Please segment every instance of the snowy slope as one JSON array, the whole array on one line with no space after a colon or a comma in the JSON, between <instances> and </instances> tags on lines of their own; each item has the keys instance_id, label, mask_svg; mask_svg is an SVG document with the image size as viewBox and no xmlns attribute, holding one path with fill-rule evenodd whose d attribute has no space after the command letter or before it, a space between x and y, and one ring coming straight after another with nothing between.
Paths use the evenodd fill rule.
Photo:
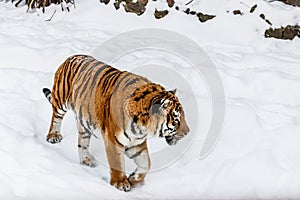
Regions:
<instances>
[{"instance_id":1,"label":"snowy slope","mask_svg":"<svg viewBox=\"0 0 300 200\"><path fill-rule=\"evenodd\" d=\"M196 18L172 9L164 19L157 20L152 16L155 8L166 8L165 1L152 2L144 15L138 17L133 14L126 14L122 9L112 13L113 5L105 6L94 0L78 1L76 7L69 13L60 11L60 6L51 6L45 15L39 12L26 15L26 7L15 9L13 4L0 2L0 157L2 161L0 168L0 199L7 199L148 199L247 199L300 198L300 57L300 39L285 41L264 38L263 33L270 26L258 17L261 12L276 26L300 23L300 8L290 7L278 2L273 2L248 0L243 2L232 0L194 0L190 7L201 12L217 15L214 19L202 24ZM54 145L47 143L45 139L50 121L51 107L40 90L44 87L51 87L55 70L68 56L81 53L89 54L99 45L113 36L138 28L158 28L172 30L189 37L205 50L217 68L223 82L226 99L226 116L221 137L212 153L204 159L200 159L199 154L210 123L211 114L210 97L205 87L199 86L202 81L194 79L187 79L195 88L198 98L200 129L195 133L197 137L190 149L178 160L166 168L149 173L143 186L128 193L121 192L110 186L108 169L101 163L94 169L79 165L76 146L77 139L75 123L72 113L67 114L63 126L63 141L59 144ZM158 65L173 61L164 55L154 55L142 50L137 55L116 61L116 65L120 68L141 64L150 64L153 58ZM93 139L91 152L99 161L105 156L102 141ZM179 63L174 68L183 74L191 72L192 67L181 68ZM167 148L163 141L153 139L153 147L161 146ZM236 9L240 9L245 15L237 17L231 13ZM258 4L257 10L251 15L248 11L254 3ZM56 13L50 22L45 22L56 8ZM149 151L157 151L151 147ZM187 2L177 2L181 5Z\"/></svg>"}]
</instances>

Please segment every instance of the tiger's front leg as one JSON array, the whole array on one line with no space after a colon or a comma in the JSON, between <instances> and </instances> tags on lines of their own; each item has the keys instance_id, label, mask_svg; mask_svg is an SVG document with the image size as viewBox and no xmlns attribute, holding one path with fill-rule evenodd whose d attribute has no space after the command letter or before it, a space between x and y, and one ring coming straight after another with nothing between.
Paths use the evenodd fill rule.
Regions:
<instances>
[{"instance_id":1,"label":"tiger's front leg","mask_svg":"<svg viewBox=\"0 0 300 200\"><path fill-rule=\"evenodd\" d=\"M110 184L114 186L118 189L126 192L131 190L131 185L127 178L127 177L124 170L125 165L124 162L124 147L122 146L115 140L106 135L105 141L105 145L107 157L110 169Z\"/></svg>"},{"instance_id":2,"label":"tiger's front leg","mask_svg":"<svg viewBox=\"0 0 300 200\"><path fill-rule=\"evenodd\" d=\"M129 181L133 187L137 186L140 183L142 183L146 175L150 168L150 159L147 146L146 139L142 144L133 147L127 148L125 152L127 156L131 159L133 159L137 167L133 173L128 177Z\"/></svg>"}]
</instances>

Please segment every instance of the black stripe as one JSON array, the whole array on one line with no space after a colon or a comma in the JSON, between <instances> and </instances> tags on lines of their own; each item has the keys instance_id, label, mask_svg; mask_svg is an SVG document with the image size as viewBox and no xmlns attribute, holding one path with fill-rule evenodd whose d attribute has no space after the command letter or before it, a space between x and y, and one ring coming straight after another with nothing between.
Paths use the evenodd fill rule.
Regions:
<instances>
[{"instance_id":1,"label":"black stripe","mask_svg":"<svg viewBox=\"0 0 300 200\"><path fill-rule=\"evenodd\" d=\"M83 76L83 81L85 81L85 83L83 89L82 88L81 92L79 96L79 98L81 98L83 94L84 94L88 84L90 81L90 79L89 78L94 69L98 64L98 62L95 63L91 65L93 66L90 66L89 70L86 72L84 78Z\"/></svg>"},{"instance_id":2,"label":"black stripe","mask_svg":"<svg viewBox=\"0 0 300 200\"><path fill-rule=\"evenodd\" d=\"M87 109L88 115L87 124L89 129L91 130L91 127L92 123L91 125L92 119L90 111L90 104L88 104L88 108Z\"/></svg>"},{"instance_id":3,"label":"black stripe","mask_svg":"<svg viewBox=\"0 0 300 200\"><path fill-rule=\"evenodd\" d=\"M179 112L178 107L179 109L180 104L178 102L175 107L175 110Z\"/></svg>"},{"instance_id":4,"label":"black stripe","mask_svg":"<svg viewBox=\"0 0 300 200\"><path fill-rule=\"evenodd\" d=\"M115 71L118 70L114 68L110 66L109 65L109 69L105 71L100 80L98 83L98 87L103 81L104 87L107 83L107 80L112 77L108 74Z\"/></svg>"},{"instance_id":5,"label":"black stripe","mask_svg":"<svg viewBox=\"0 0 300 200\"><path fill-rule=\"evenodd\" d=\"M135 115L134 114L133 121L133 122L137 123L138 119L139 118Z\"/></svg>"},{"instance_id":6,"label":"black stripe","mask_svg":"<svg viewBox=\"0 0 300 200\"><path fill-rule=\"evenodd\" d=\"M130 157L128 158L132 159L138 156L145 150L147 149L145 148L143 148L143 149L137 152L133 155Z\"/></svg>"},{"instance_id":7,"label":"black stripe","mask_svg":"<svg viewBox=\"0 0 300 200\"><path fill-rule=\"evenodd\" d=\"M52 98L52 106L53 108L57 109L57 107L60 109L61 109L61 107L59 103L59 99L55 98L55 96L50 97ZM57 105L56 108L53 104L55 101ZM54 100L54 101L53 102L53 100Z\"/></svg>"},{"instance_id":8,"label":"black stripe","mask_svg":"<svg viewBox=\"0 0 300 200\"><path fill-rule=\"evenodd\" d=\"M56 110L54 111L57 113L54 113L58 116L63 117L64 115L65 114L61 114Z\"/></svg>"},{"instance_id":9,"label":"black stripe","mask_svg":"<svg viewBox=\"0 0 300 200\"><path fill-rule=\"evenodd\" d=\"M82 136L82 139L88 139L92 136L88 134L90 133L86 133L87 135L86 136Z\"/></svg>"},{"instance_id":10,"label":"black stripe","mask_svg":"<svg viewBox=\"0 0 300 200\"><path fill-rule=\"evenodd\" d=\"M130 142L131 140L131 139L125 131L124 132L125 137L129 139Z\"/></svg>"},{"instance_id":11,"label":"black stripe","mask_svg":"<svg viewBox=\"0 0 300 200\"><path fill-rule=\"evenodd\" d=\"M118 75L116 77L115 76L111 85L114 86L118 79L121 75L121 74L125 73L123 71L119 71Z\"/></svg>"},{"instance_id":12,"label":"black stripe","mask_svg":"<svg viewBox=\"0 0 300 200\"><path fill-rule=\"evenodd\" d=\"M140 78L136 78L134 79L133 79L128 82L127 82L123 88L126 88L131 85L137 82Z\"/></svg>"},{"instance_id":13,"label":"black stripe","mask_svg":"<svg viewBox=\"0 0 300 200\"><path fill-rule=\"evenodd\" d=\"M146 134L141 137L137 137L135 138L141 140L139 139L143 139L148 136L147 135L147 134ZM142 133L141 132L141 134L142 134Z\"/></svg>"},{"instance_id":14,"label":"black stripe","mask_svg":"<svg viewBox=\"0 0 300 200\"><path fill-rule=\"evenodd\" d=\"M74 74L77 74L78 71L81 67L86 61L91 61L90 58L89 59L85 59L88 58L90 56L86 56L82 58L76 58L76 60L80 60L80 61L77 67L76 66L76 71L75 69Z\"/></svg>"},{"instance_id":15,"label":"black stripe","mask_svg":"<svg viewBox=\"0 0 300 200\"><path fill-rule=\"evenodd\" d=\"M79 131L78 133L81 135L87 134L84 132Z\"/></svg>"},{"instance_id":16,"label":"black stripe","mask_svg":"<svg viewBox=\"0 0 300 200\"><path fill-rule=\"evenodd\" d=\"M82 119L82 107L80 107L79 112L79 116L78 114L79 121L81 125L81 129L82 127L86 133L90 135L91 135L91 131L85 127Z\"/></svg>"},{"instance_id":17,"label":"black stripe","mask_svg":"<svg viewBox=\"0 0 300 200\"><path fill-rule=\"evenodd\" d=\"M66 68L64 73L65 79L63 83L64 91L66 88L67 92L66 90L63 97L65 101L66 101L69 91L70 86L69 85L69 78L71 71L71 67L72 69L71 63L68 63L70 64L64 67Z\"/></svg>"},{"instance_id":18,"label":"black stripe","mask_svg":"<svg viewBox=\"0 0 300 200\"><path fill-rule=\"evenodd\" d=\"M124 147L124 145L118 141L117 137L114 135L114 137L117 143L123 147Z\"/></svg>"},{"instance_id":19,"label":"black stripe","mask_svg":"<svg viewBox=\"0 0 300 200\"><path fill-rule=\"evenodd\" d=\"M147 90L145 91L141 94L141 96L136 97L135 96L134 101L138 101L145 98L145 96L152 93L151 91Z\"/></svg>"},{"instance_id":20,"label":"black stripe","mask_svg":"<svg viewBox=\"0 0 300 200\"><path fill-rule=\"evenodd\" d=\"M173 130L169 128L170 114L168 112L167 117L167 121L166 125L169 130Z\"/></svg>"},{"instance_id":21,"label":"black stripe","mask_svg":"<svg viewBox=\"0 0 300 200\"><path fill-rule=\"evenodd\" d=\"M105 94L107 90L111 85L110 82L111 84L111 82L118 73L119 75L119 71L112 70L114 71L108 75L107 76L104 81L103 83L102 90L102 94Z\"/></svg>"},{"instance_id":22,"label":"black stripe","mask_svg":"<svg viewBox=\"0 0 300 200\"><path fill-rule=\"evenodd\" d=\"M59 87L61 83L62 73L62 71L60 71L57 82L56 82L55 86L56 90L54 89L52 90L58 93L57 95L58 100L57 103L58 105L61 100L61 95L59 93L60 93L59 90L60 92L60 87Z\"/></svg>"},{"instance_id":23,"label":"black stripe","mask_svg":"<svg viewBox=\"0 0 300 200\"><path fill-rule=\"evenodd\" d=\"M82 78L83 74L82 73L89 65L89 64L93 62L95 60L89 60L86 62L85 62L86 60L85 60L81 62L85 64L84 65L80 71L79 73L80 73L77 78L76 80L78 81ZM74 93L74 99L76 102L77 97L80 87L76 88L76 89ZM82 81L84 80L83 78Z\"/></svg>"},{"instance_id":24,"label":"black stripe","mask_svg":"<svg viewBox=\"0 0 300 200\"><path fill-rule=\"evenodd\" d=\"M126 77L130 75L130 73L128 73L124 75L121 79L121 80L118 81L118 83L111 94L110 95L107 102L108 103L107 108L108 110L110 106L108 105L110 105L110 101L113 93L117 90L122 82ZM104 109L104 117L106 113L106 109ZM109 114L108 112L108 116L109 118Z\"/></svg>"},{"instance_id":25,"label":"black stripe","mask_svg":"<svg viewBox=\"0 0 300 200\"><path fill-rule=\"evenodd\" d=\"M159 137L163 137L163 127L164 121L161 125L160 129L159 133L160 131Z\"/></svg>"},{"instance_id":26,"label":"black stripe","mask_svg":"<svg viewBox=\"0 0 300 200\"><path fill-rule=\"evenodd\" d=\"M67 112L67 110L66 110L62 107L66 104L63 104L61 109L63 112Z\"/></svg>"},{"instance_id":27,"label":"black stripe","mask_svg":"<svg viewBox=\"0 0 300 200\"><path fill-rule=\"evenodd\" d=\"M55 114L53 114L55 118L63 119L64 118Z\"/></svg>"},{"instance_id":28,"label":"black stripe","mask_svg":"<svg viewBox=\"0 0 300 200\"><path fill-rule=\"evenodd\" d=\"M94 88L96 84L96 80L97 80L99 75L105 68L109 67L109 66L105 64L98 69L97 70L93 76L93 78L90 88L90 92L91 90L90 97L93 93L93 88Z\"/></svg>"},{"instance_id":29,"label":"black stripe","mask_svg":"<svg viewBox=\"0 0 300 200\"><path fill-rule=\"evenodd\" d=\"M135 136L137 134L135 128L134 129L134 124L135 123L131 122L131 131Z\"/></svg>"},{"instance_id":30,"label":"black stripe","mask_svg":"<svg viewBox=\"0 0 300 200\"><path fill-rule=\"evenodd\" d=\"M60 75L62 78L62 80L58 83L62 85L62 90L63 90L62 92L62 96L61 94L62 98L61 102L64 102L66 90L65 92L65 78L67 62L65 62L63 66L63 68Z\"/></svg>"},{"instance_id":31,"label":"black stripe","mask_svg":"<svg viewBox=\"0 0 300 200\"><path fill-rule=\"evenodd\" d=\"M68 68L70 68L66 76L67 82L68 90L70 90L71 83L71 79L73 79L73 76L72 78L71 74L73 70L72 71L73 65L73 63L70 63L70 67Z\"/></svg>"},{"instance_id":32,"label":"black stripe","mask_svg":"<svg viewBox=\"0 0 300 200\"><path fill-rule=\"evenodd\" d=\"M132 75L130 73L126 73L121 79L121 80L118 81L118 83L114 89L113 93L117 90L122 82L127 76Z\"/></svg>"},{"instance_id":33,"label":"black stripe","mask_svg":"<svg viewBox=\"0 0 300 200\"><path fill-rule=\"evenodd\" d=\"M111 76L113 77L109 80L109 84L105 85L105 86L102 93L105 94L109 88L109 86L114 86L116 82L120 76L123 72L120 71L116 72L116 73Z\"/></svg>"},{"instance_id":34,"label":"black stripe","mask_svg":"<svg viewBox=\"0 0 300 200\"><path fill-rule=\"evenodd\" d=\"M105 103L103 106L103 117L104 119L108 119L106 116L106 111L107 109ZM102 130L105 130L105 123L102 123L102 128L101 126Z\"/></svg>"}]
</instances>

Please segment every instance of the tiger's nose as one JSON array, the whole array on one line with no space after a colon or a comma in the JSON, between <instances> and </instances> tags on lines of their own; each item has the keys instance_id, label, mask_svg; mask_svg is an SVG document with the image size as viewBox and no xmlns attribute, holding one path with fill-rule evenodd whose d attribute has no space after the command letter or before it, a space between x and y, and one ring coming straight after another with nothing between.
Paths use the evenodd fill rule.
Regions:
<instances>
[{"instance_id":1,"label":"tiger's nose","mask_svg":"<svg viewBox=\"0 0 300 200\"><path fill-rule=\"evenodd\" d=\"M187 125L184 131L184 135L187 135L190 131L189 127Z\"/></svg>"}]
</instances>

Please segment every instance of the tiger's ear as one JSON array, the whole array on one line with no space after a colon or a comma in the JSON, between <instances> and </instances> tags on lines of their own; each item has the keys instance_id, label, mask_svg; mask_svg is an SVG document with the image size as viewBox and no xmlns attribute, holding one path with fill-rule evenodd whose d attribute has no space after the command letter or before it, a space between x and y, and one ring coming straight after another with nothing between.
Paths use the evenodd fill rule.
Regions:
<instances>
[{"instance_id":1,"label":"tiger's ear","mask_svg":"<svg viewBox=\"0 0 300 200\"><path fill-rule=\"evenodd\" d=\"M163 111L170 107L172 103L168 100L163 99L161 100L160 100L156 102L152 105L151 112L153 114L159 114L163 113Z\"/></svg>"},{"instance_id":2,"label":"tiger's ear","mask_svg":"<svg viewBox=\"0 0 300 200\"><path fill-rule=\"evenodd\" d=\"M160 109L161 105L157 103L156 102L153 106L152 104L151 113L154 114L159 114L160 113Z\"/></svg>"},{"instance_id":3,"label":"tiger's ear","mask_svg":"<svg viewBox=\"0 0 300 200\"><path fill-rule=\"evenodd\" d=\"M176 88L173 90L168 91L175 95L177 90L177 88Z\"/></svg>"}]
</instances>

